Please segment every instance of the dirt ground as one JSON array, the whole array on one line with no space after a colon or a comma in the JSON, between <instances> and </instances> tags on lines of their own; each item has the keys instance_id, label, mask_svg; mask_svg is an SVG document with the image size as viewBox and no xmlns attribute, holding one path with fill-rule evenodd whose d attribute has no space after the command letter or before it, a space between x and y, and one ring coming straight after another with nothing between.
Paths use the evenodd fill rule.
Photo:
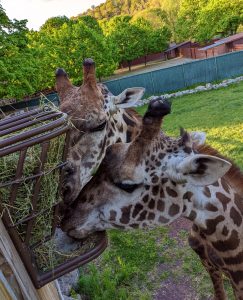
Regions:
<instances>
[{"instance_id":1,"label":"dirt ground","mask_svg":"<svg viewBox=\"0 0 243 300\"><path fill-rule=\"evenodd\" d=\"M191 281L190 277L184 275L174 279L171 275L165 280L162 281L160 287L154 292L153 296L153 300L197 300L199 299L196 292L193 287ZM170 226L170 231L169 233L170 237L176 239L179 245L181 241L178 233L182 229L190 232L191 225L191 221L181 218L173 222ZM165 262L159 266L158 271L160 273L167 271L167 269L171 268L171 264L169 267ZM183 262L179 260L175 260L174 268L180 268L182 263ZM209 298L204 300L210 300Z\"/></svg>"}]
</instances>

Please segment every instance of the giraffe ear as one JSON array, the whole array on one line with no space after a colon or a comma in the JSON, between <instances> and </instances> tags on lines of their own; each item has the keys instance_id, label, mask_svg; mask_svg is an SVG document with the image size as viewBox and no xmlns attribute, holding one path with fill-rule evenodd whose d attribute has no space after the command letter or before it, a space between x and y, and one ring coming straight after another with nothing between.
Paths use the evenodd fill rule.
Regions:
<instances>
[{"instance_id":1,"label":"giraffe ear","mask_svg":"<svg viewBox=\"0 0 243 300\"><path fill-rule=\"evenodd\" d=\"M191 140L193 144L193 145L197 147L205 144L206 138L206 133L204 132L199 132L193 131L195 132L190 132L189 134L191 138Z\"/></svg>"},{"instance_id":2,"label":"giraffe ear","mask_svg":"<svg viewBox=\"0 0 243 300\"><path fill-rule=\"evenodd\" d=\"M231 163L223 159L214 156L204 155L199 154L185 158L178 166L177 169L184 179L185 179L189 182L195 185L200 186L208 185L212 184L227 173L231 166Z\"/></svg>"},{"instance_id":3,"label":"giraffe ear","mask_svg":"<svg viewBox=\"0 0 243 300\"><path fill-rule=\"evenodd\" d=\"M134 88L128 88L122 92L122 93L115 97L114 98L114 103L116 107L121 108L126 108L133 107L142 97L145 91L145 88L140 87L136 87Z\"/></svg>"}]
</instances>

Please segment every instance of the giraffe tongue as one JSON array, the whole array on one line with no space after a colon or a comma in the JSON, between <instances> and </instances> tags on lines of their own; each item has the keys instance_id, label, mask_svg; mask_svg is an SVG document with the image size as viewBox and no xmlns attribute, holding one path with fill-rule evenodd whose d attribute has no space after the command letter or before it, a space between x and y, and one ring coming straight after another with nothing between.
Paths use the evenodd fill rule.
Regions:
<instances>
[{"instance_id":1,"label":"giraffe tongue","mask_svg":"<svg viewBox=\"0 0 243 300\"><path fill-rule=\"evenodd\" d=\"M83 62L83 83L86 84L96 85L95 67L95 62L90 58L86 58Z\"/></svg>"}]
</instances>

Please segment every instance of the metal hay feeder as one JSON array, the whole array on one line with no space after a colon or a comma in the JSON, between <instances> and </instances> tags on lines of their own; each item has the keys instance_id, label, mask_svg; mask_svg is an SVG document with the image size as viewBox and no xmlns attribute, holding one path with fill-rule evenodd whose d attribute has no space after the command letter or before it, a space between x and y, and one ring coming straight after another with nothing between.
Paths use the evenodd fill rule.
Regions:
<instances>
[{"instance_id":1,"label":"metal hay feeder","mask_svg":"<svg viewBox=\"0 0 243 300\"><path fill-rule=\"evenodd\" d=\"M65 164L69 140L69 127L66 114L52 109L48 107L44 107L21 113L0 120L0 161L8 158L14 155L17 159L15 164L10 161L9 166L13 172L11 178L2 177L0 169L0 209L3 221L6 228L36 288L39 288L59 277L92 260L101 254L107 245L107 239L104 232L97 233L91 248L76 257L69 257L64 261L55 266L49 270L44 270L40 268L37 262L36 249L50 240L54 233L58 225L59 218L60 190L62 179L62 168ZM56 180L56 187L53 180L53 187L57 200L53 202L50 207L40 208L40 200L45 183L44 181L49 176L55 176ZM19 212L16 208L20 193L25 187L31 194L27 196L32 200L27 208L27 214L21 219L16 218ZM55 166L48 167L48 157L52 148L52 144L55 139L60 139L64 142L61 146L61 155L57 159ZM33 240L33 233L40 219L45 220L49 214L51 217L51 222L49 232L44 232L37 240ZM29 157L33 147L38 147L38 158ZM25 175L25 169L28 163L33 167L31 174Z\"/></svg>"}]
</instances>

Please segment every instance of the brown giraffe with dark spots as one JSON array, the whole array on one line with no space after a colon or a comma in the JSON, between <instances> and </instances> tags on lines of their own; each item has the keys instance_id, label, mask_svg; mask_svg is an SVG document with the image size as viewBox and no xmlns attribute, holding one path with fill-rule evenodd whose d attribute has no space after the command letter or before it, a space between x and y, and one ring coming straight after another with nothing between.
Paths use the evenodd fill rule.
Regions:
<instances>
[{"instance_id":1,"label":"brown giraffe with dark spots","mask_svg":"<svg viewBox=\"0 0 243 300\"><path fill-rule=\"evenodd\" d=\"M63 69L58 69L56 73L56 87L61 103L60 107L62 111L67 113L73 125L71 132L71 143L68 155L68 164L65 168L65 174L63 186L63 198L65 203L69 204L76 198L83 187L92 177L95 173L105 155L107 147L117 142L129 142L134 139L141 129L141 118L133 109L125 109L135 104L142 96L144 92L144 88L129 88L123 91L120 95L116 96L111 94L105 85L101 84L97 84L95 74L95 65L92 59L85 59L83 65L83 83L81 87L76 87L72 85L66 73ZM196 143L198 139L197 133L191 133L193 139Z\"/></svg>"},{"instance_id":2,"label":"brown giraffe with dark spots","mask_svg":"<svg viewBox=\"0 0 243 300\"><path fill-rule=\"evenodd\" d=\"M182 130L180 138L170 138L160 131L160 127L163 116L169 113L170 109L168 104L156 100L151 102L143 120L142 130L135 140L127 144L118 143L109 147L105 158L99 170L66 213L62 221L62 227L71 237L82 238L93 232L110 228L130 229L169 224L180 216L190 219L193 223L192 229L189 239L189 243L193 250L199 255L213 282L216 300L227 300L222 279L222 273L229 277L237 300L243 300L243 176L239 169L208 146L200 146L195 149L188 134ZM89 200L89 194L94 195L95 202L91 204ZM156 166L156 158L160 156L160 166Z\"/></svg>"},{"instance_id":3,"label":"brown giraffe with dark spots","mask_svg":"<svg viewBox=\"0 0 243 300\"><path fill-rule=\"evenodd\" d=\"M56 70L56 87L61 103L60 108L63 112L67 113L73 125L71 131L71 143L68 154L68 164L65 168L65 173L63 187L63 197L66 204L71 203L77 196L83 187L92 177L95 173L105 155L107 147L117 142L130 142L139 133L141 125L141 119L135 111L131 109L124 109L134 105L142 96L144 92L144 88L129 88L123 91L120 95L116 96L111 94L105 85L97 83L95 73L95 65L93 59L85 59L83 63L83 84L79 87L73 86L68 77L67 73L62 69Z\"/></svg>"}]
</instances>

